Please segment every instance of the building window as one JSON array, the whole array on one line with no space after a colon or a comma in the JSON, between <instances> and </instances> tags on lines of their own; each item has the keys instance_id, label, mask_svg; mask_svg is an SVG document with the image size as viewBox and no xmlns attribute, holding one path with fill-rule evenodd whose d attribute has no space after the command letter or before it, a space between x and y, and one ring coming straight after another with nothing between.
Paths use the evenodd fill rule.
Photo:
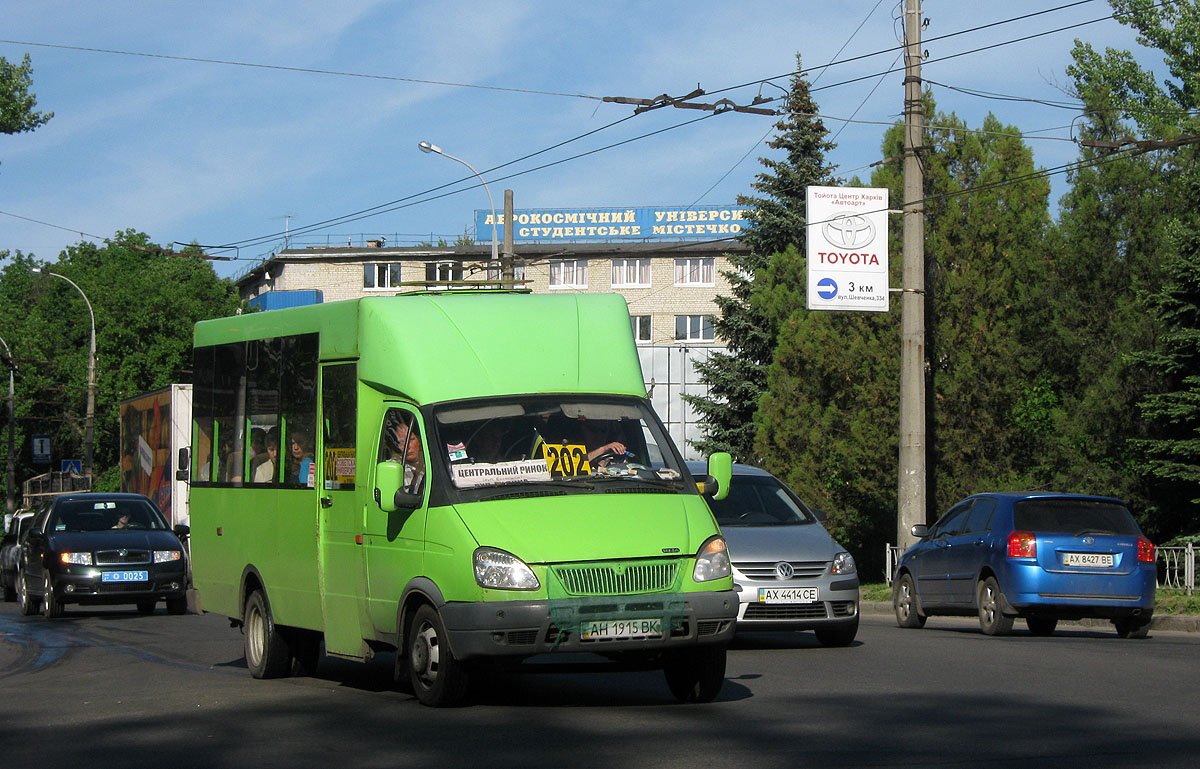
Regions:
<instances>
[{"instance_id":1,"label":"building window","mask_svg":"<svg viewBox=\"0 0 1200 769\"><path fill-rule=\"evenodd\" d=\"M430 262L425 264L425 278L426 282L431 283L451 281L462 281L464 278L464 271L462 261L448 261L446 262Z\"/></svg>"},{"instance_id":2,"label":"building window","mask_svg":"<svg viewBox=\"0 0 1200 769\"><path fill-rule=\"evenodd\" d=\"M401 263L364 263L363 284L364 290L382 290L398 287L401 281Z\"/></svg>"},{"instance_id":3,"label":"building window","mask_svg":"<svg viewBox=\"0 0 1200 769\"><path fill-rule=\"evenodd\" d=\"M636 343L648 343L652 341L651 334L651 315L635 315L631 317L631 325Z\"/></svg>"},{"instance_id":4,"label":"building window","mask_svg":"<svg viewBox=\"0 0 1200 769\"><path fill-rule=\"evenodd\" d=\"M637 259L612 259L611 282L613 287L651 287L651 260L647 257Z\"/></svg>"},{"instance_id":5,"label":"building window","mask_svg":"<svg viewBox=\"0 0 1200 769\"><path fill-rule=\"evenodd\" d=\"M713 315L675 315L676 324L675 339L691 341L714 341Z\"/></svg>"},{"instance_id":6,"label":"building window","mask_svg":"<svg viewBox=\"0 0 1200 769\"><path fill-rule=\"evenodd\" d=\"M705 258L684 258L675 260L675 285L711 286L715 285L715 260L712 256Z\"/></svg>"},{"instance_id":7,"label":"building window","mask_svg":"<svg viewBox=\"0 0 1200 769\"><path fill-rule=\"evenodd\" d=\"M549 283L549 288L587 288L587 260L581 259L561 259L559 260L551 260L550 264Z\"/></svg>"},{"instance_id":8,"label":"building window","mask_svg":"<svg viewBox=\"0 0 1200 769\"><path fill-rule=\"evenodd\" d=\"M487 270L487 279L489 282L502 280L502 270L499 266L489 263ZM523 281L525 278L525 265L514 264L512 268L512 279L515 281ZM497 284L488 287L499 288L513 288L514 286Z\"/></svg>"}]
</instances>

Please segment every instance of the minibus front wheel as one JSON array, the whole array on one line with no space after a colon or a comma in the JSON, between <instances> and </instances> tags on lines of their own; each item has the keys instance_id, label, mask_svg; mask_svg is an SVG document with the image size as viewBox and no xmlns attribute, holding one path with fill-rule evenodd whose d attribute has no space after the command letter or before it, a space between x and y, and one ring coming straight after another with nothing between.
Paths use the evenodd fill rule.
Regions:
<instances>
[{"instance_id":1,"label":"minibus front wheel","mask_svg":"<svg viewBox=\"0 0 1200 769\"><path fill-rule=\"evenodd\" d=\"M427 604L422 606L415 612L406 635L406 656L413 692L422 704L433 707L450 707L463 703L468 687L468 673L463 663L455 658L449 646L444 625L437 610Z\"/></svg>"}]
</instances>

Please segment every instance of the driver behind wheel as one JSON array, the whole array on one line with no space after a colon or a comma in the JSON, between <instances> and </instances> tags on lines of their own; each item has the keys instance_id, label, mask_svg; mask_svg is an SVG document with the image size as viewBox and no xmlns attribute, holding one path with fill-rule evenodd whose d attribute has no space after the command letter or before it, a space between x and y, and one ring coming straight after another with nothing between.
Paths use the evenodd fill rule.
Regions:
<instances>
[{"instance_id":1,"label":"driver behind wheel","mask_svg":"<svg viewBox=\"0 0 1200 769\"><path fill-rule=\"evenodd\" d=\"M615 459L623 458L628 451L625 444L618 440L610 440L612 422L605 420L592 420L584 419L579 422L584 445L588 448L587 457L588 461L602 467Z\"/></svg>"}]
</instances>

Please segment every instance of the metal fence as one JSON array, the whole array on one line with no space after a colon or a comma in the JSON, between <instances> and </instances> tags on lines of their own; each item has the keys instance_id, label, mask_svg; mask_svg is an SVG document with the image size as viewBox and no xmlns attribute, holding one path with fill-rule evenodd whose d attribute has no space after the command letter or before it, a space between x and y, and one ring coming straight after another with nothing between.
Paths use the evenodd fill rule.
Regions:
<instances>
[{"instance_id":1,"label":"metal fence","mask_svg":"<svg viewBox=\"0 0 1200 769\"><path fill-rule=\"evenodd\" d=\"M1190 595L1196 590L1196 548L1191 542L1185 546L1177 547L1156 547L1157 572L1157 587L1161 589L1181 590ZM902 551L899 546L887 545L885 556L885 580L890 586Z\"/></svg>"}]
</instances>

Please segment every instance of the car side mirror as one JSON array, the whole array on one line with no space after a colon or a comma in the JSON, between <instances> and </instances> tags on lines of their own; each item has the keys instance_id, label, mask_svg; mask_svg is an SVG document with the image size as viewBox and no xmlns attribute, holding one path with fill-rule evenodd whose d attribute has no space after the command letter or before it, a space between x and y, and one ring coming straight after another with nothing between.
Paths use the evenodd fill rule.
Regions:
<instances>
[{"instance_id":1,"label":"car side mirror","mask_svg":"<svg viewBox=\"0 0 1200 769\"><path fill-rule=\"evenodd\" d=\"M374 492L375 501L383 511L391 513L400 510L414 510L422 504L423 494L408 492L403 489L404 481L403 465L397 462L386 461L376 464L376 482Z\"/></svg>"},{"instance_id":2,"label":"car side mirror","mask_svg":"<svg viewBox=\"0 0 1200 769\"><path fill-rule=\"evenodd\" d=\"M928 526L924 524L916 524L911 527L910 533L915 537L922 539L926 537L928 533Z\"/></svg>"},{"instance_id":3,"label":"car side mirror","mask_svg":"<svg viewBox=\"0 0 1200 769\"><path fill-rule=\"evenodd\" d=\"M728 495L732 476L732 456L726 452L716 452L709 457L707 475L697 481L697 486L700 493L717 501L725 499Z\"/></svg>"},{"instance_id":4,"label":"car side mirror","mask_svg":"<svg viewBox=\"0 0 1200 769\"><path fill-rule=\"evenodd\" d=\"M190 534L190 526L183 524L177 524L172 528L177 537L182 541L187 539Z\"/></svg>"},{"instance_id":5,"label":"car side mirror","mask_svg":"<svg viewBox=\"0 0 1200 769\"><path fill-rule=\"evenodd\" d=\"M181 447L178 452L176 480L185 481L189 481L190 457L190 449L187 447Z\"/></svg>"}]
</instances>

